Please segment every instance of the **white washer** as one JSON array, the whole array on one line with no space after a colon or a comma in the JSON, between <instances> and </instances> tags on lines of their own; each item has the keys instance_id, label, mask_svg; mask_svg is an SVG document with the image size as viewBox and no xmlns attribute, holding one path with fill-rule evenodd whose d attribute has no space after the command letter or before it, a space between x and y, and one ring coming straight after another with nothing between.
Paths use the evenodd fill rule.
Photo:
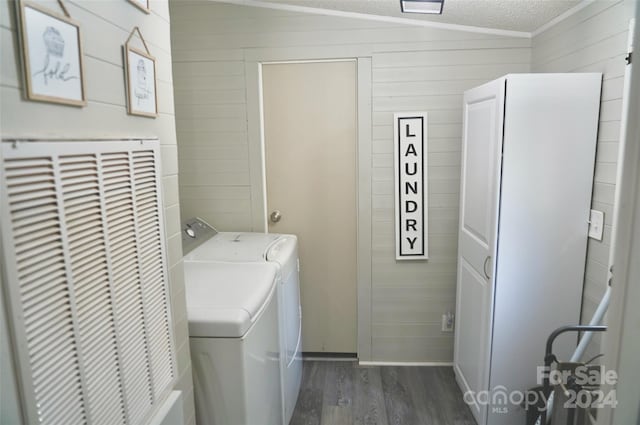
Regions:
<instances>
[{"instance_id":1,"label":"white washer","mask_svg":"<svg viewBox=\"0 0 640 425\"><path fill-rule=\"evenodd\" d=\"M219 232L202 220L196 218L187 221L183 235L183 245L186 253L184 262L213 261L239 263L268 263L277 265L279 280L278 289L281 360L282 404L283 424L287 425L293 413L299 392L302 378L301 337L301 317L297 237L292 235L239 232Z\"/></svg>"},{"instance_id":2,"label":"white washer","mask_svg":"<svg viewBox=\"0 0 640 425\"><path fill-rule=\"evenodd\" d=\"M185 266L185 282L190 346L193 371L196 412L196 422L200 425L278 425L282 423L280 372L280 350L278 338L277 279L278 269L276 265L268 262L243 264L231 263L187 262Z\"/></svg>"}]
</instances>

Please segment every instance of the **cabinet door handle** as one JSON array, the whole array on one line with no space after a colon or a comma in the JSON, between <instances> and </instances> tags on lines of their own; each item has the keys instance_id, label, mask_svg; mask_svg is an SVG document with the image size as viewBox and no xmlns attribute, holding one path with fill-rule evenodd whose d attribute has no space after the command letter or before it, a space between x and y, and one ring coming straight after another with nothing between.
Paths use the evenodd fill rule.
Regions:
<instances>
[{"instance_id":1,"label":"cabinet door handle","mask_svg":"<svg viewBox=\"0 0 640 425\"><path fill-rule=\"evenodd\" d=\"M491 256L487 256L484 262L483 269L484 274L487 279L491 279L491 278L487 272L487 264L489 264L491 259Z\"/></svg>"}]
</instances>

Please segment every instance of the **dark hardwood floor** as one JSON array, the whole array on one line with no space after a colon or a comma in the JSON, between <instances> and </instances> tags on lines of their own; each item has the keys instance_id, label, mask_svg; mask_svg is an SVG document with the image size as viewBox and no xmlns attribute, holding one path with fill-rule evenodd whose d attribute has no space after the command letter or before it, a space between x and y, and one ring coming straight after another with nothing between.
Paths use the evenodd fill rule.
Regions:
<instances>
[{"instance_id":1,"label":"dark hardwood floor","mask_svg":"<svg viewBox=\"0 0 640 425\"><path fill-rule=\"evenodd\" d=\"M304 361L302 386L290 425L476 425L471 413L464 400L455 380L452 367L359 367L356 362L338 361Z\"/></svg>"}]
</instances>

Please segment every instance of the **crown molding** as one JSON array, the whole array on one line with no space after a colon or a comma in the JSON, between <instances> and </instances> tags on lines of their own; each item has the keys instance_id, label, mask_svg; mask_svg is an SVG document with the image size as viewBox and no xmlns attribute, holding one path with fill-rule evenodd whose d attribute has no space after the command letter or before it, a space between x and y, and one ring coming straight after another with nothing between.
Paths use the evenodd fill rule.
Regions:
<instances>
[{"instance_id":1,"label":"crown molding","mask_svg":"<svg viewBox=\"0 0 640 425\"><path fill-rule=\"evenodd\" d=\"M594 3L596 0L583 0L582 2L571 8L566 11L560 15L535 30L531 33L531 37L534 37L544 32L585 8Z\"/></svg>"},{"instance_id":2,"label":"crown molding","mask_svg":"<svg viewBox=\"0 0 640 425\"><path fill-rule=\"evenodd\" d=\"M279 3L274 3L258 0L208 0L214 2L232 4L237 5L271 9L321 15L374 21L440 29L445 30L451 30L494 35L521 38L531 38L531 32L526 32L462 25L437 22L420 20L408 18L402 18L353 12L317 8Z\"/></svg>"},{"instance_id":3,"label":"crown molding","mask_svg":"<svg viewBox=\"0 0 640 425\"><path fill-rule=\"evenodd\" d=\"M407 18L392 17L388 16L370 14L318 8L280 3L274 3L261 0L208 0L212 2L223 3L236 5L269 9L337 17L375 21L397 24L467 32L530 39L544 32L594 3L597 0L584 0L555 18L531 32L509 30L429 21Z\"/></svg>"}]
</instances>

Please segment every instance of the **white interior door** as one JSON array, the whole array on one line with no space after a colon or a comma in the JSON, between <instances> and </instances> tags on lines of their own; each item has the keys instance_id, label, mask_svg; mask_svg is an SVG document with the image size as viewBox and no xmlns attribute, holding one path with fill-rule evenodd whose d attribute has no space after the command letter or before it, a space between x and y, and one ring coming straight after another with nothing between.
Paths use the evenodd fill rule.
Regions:
<instances>
[{"instance_id":1,"label":"white interior door","mask_svg":"<svg viewBox=\"0 0 640 425\"><path fill-rule=\"evenodd\" d=\"M464 101L460 219L457 290L456 328L454 358L456 377L465 391L470 390L475 392L487 389L490 343L494 258L501 159L505 80L501 79L465 92ZM486 418L486 406L470 406L479 424L484 425Z\"/></svg>"},{"instance_id":2,"label":"white interior door","mask_svg":"<svg viewBox=\"0 0 640 425\"><path fill-rule=\"evenodd\" d=\"M355 353L357 340L356 257L356 177L357 106L356 61L336 61L329 62L265 64L262 69L265 159L268 225L269 232L296 234L299 241L303 352L328 352Z\"/></svg>"}]
</instances>

